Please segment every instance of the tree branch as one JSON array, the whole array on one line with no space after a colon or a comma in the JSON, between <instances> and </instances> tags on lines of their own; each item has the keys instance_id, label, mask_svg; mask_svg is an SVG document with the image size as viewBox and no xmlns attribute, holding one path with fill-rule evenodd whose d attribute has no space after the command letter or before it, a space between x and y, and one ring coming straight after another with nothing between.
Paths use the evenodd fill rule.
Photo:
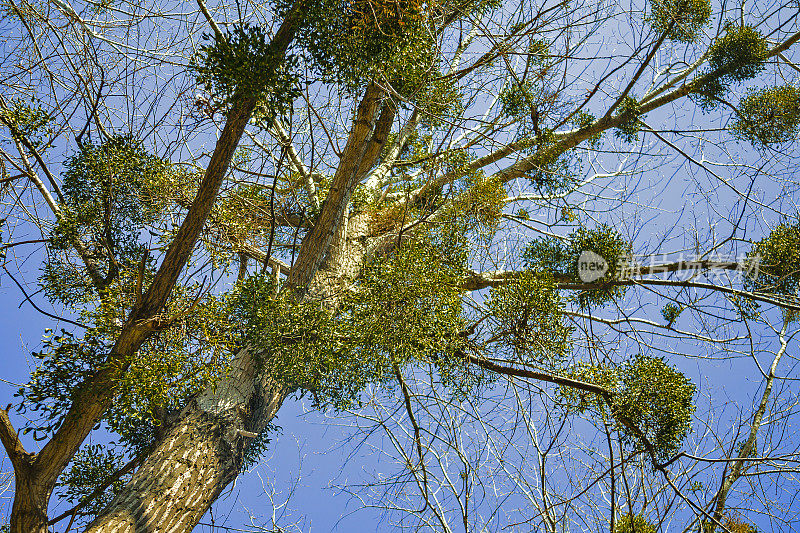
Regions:
<instances>
[{"instance_id":1,"label":"tree branch","mask_svg":"<svg viewBox=\"0 0 800 533\"><path fill-rule=\"evenodd\" d=\"M17 476L24 475L30 465L29 459L33 456L27 452L19 438L17 432L14 428L8 415L8 410L11 406L10 405L5 409L0 408L0 440L11 461Z\"/></svg>"}]
</instances>

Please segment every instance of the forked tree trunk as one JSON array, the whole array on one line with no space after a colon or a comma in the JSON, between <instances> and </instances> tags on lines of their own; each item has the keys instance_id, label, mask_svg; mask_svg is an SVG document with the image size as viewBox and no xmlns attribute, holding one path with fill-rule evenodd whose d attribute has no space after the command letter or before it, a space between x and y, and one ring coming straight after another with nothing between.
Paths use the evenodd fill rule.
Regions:
<instances>
[{"instance_id":1,"label":"forked tree trunk","mask_svg":"<svg viewBox=\"0 0 800 533\"><path fill-rule=\"evenodd\" d=\"M292 389L265 375L259 362L262 358L250 348L244 348L236 355L227 374L187 405L118 496L88 528L87 533L143 533L191 531L210 506L239 473L245 452L255 436L267 427ZM394 111L382 103L382 92L371 84L359 106L343 157L321 215L310 235L305 238L297 260L287 281L289 289L304 286L311 289L299 297L314 299L331 310L336 307L345 286L358 274L369 247L365 244L369 216L364 213L349 218L346 211L350 196L361 175L370 168L380 152L392 123ZM376 112L384 107L376 125Z\"/></svg>"}]
</instances>

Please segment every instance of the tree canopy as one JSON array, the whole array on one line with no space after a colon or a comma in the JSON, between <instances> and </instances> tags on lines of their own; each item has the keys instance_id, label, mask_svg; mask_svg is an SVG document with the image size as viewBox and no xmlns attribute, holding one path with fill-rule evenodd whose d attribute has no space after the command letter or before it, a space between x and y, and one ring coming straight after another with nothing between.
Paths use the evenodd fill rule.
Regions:
<instances>
[{"instance_id":1,"label":"tree canopy","mask_svg":"<svg viewBox=\"0 0 800 533\"><path fill-rule=\"evenodd\" d=\"M19 330L34 347L30 378L7 392L8 407L0 411L0 436L15 485L0 516L11 533L79 529L89 532L191 531L234 480L260 461L274 439L283 402L306 397L318 411L334 413L392 464L362 487L340 487L368 507L379 506L393 529L444 531L791 531L797 527L796 478L800 442L793 433L797 409L796 353L800 296L800 224L797 138L800 133L800 8L795 1L648 0L627 4L612 2L467 0L237 1L236 5L115 0L2 0L0 23L4 36L0 86L0 256L4 297L53 320L46 332ZM270 531L304 530L273 517Z\"/></svg>"}]
</instances>

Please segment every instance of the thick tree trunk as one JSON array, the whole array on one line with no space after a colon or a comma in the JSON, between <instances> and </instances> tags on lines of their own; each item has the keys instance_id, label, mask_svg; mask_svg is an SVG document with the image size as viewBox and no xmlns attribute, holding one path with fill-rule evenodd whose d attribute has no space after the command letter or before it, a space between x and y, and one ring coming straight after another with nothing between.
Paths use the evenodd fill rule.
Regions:
<instances>
[{"instance_id":1,"label":"thick tree trunk","mask_svg":"<svg viewBox=\"0 0 800 533\"><path fill-rule=\"evenodd\" d=\"M17 517L18 530L33 533L48 533L46 509L52 490L45 487L38 487L30 476L17 476L15 478L15 496L12 508L12 515Z\"/></svg>"},{"instance_id":2,"label":"thick tree trunk","mask_svg":"<svg viewBox=\"0 0 800 533\"><path fill-rule=\"evenodd\" d=\"M99 517L88 527L87 532L141 532L190 532L210 506L239 473L247 447L274 417L290 390L257 372L257 356L245 348L237 356L231 374L196 398L181 412L177 422L172 425L121 493Z\"/></svg>"},{"instance_id":3,"label":"thick tree trunk","mask_svg":"<svg viewBox=\"0 0 800 533\"><path fill-rule=\"evenodd\" d=\"M292 391L261 372L258 353L246 348L238 353L227 375L196 398L179 414L177 422L171 426L121 493L89 527L86 533L145 533L190 531L220 494L235 478L240 470L244 454L256 435L265 429L276 415L283 401ZM326 306L334 307L343 290L359 274L369 247L363 243L368 230L368 214L359 214L338 225L329 253L312 281L310 293L317 297L327 294L322 300Z\"/></svg>"},{"instance_id":4,"label":"thick tree trunk","mask_svg":"<svg viewBox=\"0 0 800 533\"><path fill-rule=\"evenodd\" d=\"M115 500L87 529L87 533L142 533L190 531L229 483L235 479L242 465L245 452L256 436L267 427L291 390L286 384L278 383L261 371L261 357L250 348L243 348L236 356L229 371L221 381L210 386L184 409ZM392 122L394 111L386 108L375 125L375 115L380 106L381 91L370 85L359 107L358 115L334 183L340 191L331 190L316 225L305 239L288 280L288 286L310 288L299 298L312 297L330 309L335 309L346 287L358 275L369 247L365 244L369 217L365 212L348 218L346 208L351 194L361 175L372 166L380 151Z\"/></svg>"}]
</instances>

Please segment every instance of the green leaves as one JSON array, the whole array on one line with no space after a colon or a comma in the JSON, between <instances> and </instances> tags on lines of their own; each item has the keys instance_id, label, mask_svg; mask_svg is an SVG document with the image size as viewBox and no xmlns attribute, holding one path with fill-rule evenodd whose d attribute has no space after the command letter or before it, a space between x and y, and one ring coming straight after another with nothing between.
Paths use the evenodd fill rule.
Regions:
<instances>
[{"instance_id":1,"label":"green leaves","mask_svg":"<svg viewBox=\"0 0 800 533\"><path fill-rule=\"evenodd\" d=\"M109 429L121 436L123 442L136 450L149 444L164 411L181 407L186 399L221 376L232 347L228 342L232 325L227 320L228 307L223 300L208 296L199 299L191 296L185 287L178 286L164 313L166 317L194 305L192 314L152 336L130 360L117 362L127 368L118 381L119 394L104 417ZM31 413L31 422L22 432L33 432L34 439L41 440L57 429L63 416L72 404L77 390L89 378L104 367L115 340L116 327L95 327L80 337L63 330L59 333L46 331L41 350L32 354L38 363L28 383L15 394L22 399L17 409L23 413Z\"/></svg>"},{"instance_id":2,"label":"green leaves","mask_svg":"<svg viewBox=\"0 0 800 533\"><path fill-rule=\"evenodd\" d=\"M428 5L418 0L405 0L398 2L383 0L347 0L311 3L307 11L303 30L298 36L299 41L308 53L312 63L320 75L326 80L341 83L352 89L362 86L381 71L403 95L408 96L415 92L401 87L431 68L436 57L432 49L434 42L431 32L432 15L437 11L438 4Z\"/></svg>"},{"instance_id":3,"label":"green leaves","mask_svg":"<svg viewBox=\"0 0 800 533\"><path fill-rule=\"evenodd\" d=\"M353 91L375 79L385 80L406 100L421 107L429 123L429 117L458 107L461 98L454 85L439 76L441 57L439 52L437 39L441 31L441 24L450 17L468 18L491 8L493 1L477 1L459 2L448 0L429 2L417 0L327 0L320 2L310 2L305 10L302 30L298 32L297 40L305 51L310 64L324 81L339 84ZM280 1L279 7L289 5L284 1Z\"/></svg>"},{"instance_id":4,"label":"green leaves","mask_svg":"<svg viewBox=\"0 0 800 533\"><path fill-rule=\"evenodd\" d=\"M687 377L668 365L663 359L638 354L632 359L617 367L580 363L572 367L566 374L570 378L599 385L609 391L607 398L578 391L565 386L561 388L561 395L571 411L580 412L591 410L604 418L607 412L613 417L622 433L623 441L633 446L643 444L643 438L650 444L656 460L665 460L677 451L691 428L691 420L695 409L692 400L696 387Z\"/></svg>"},{"instance_id":5,"label":"green leaves","mask_svg":"<svg viewBox=\"0 0 800 533\"><path fill-rule=\"evenodd\" d=\"M342 408L350 406L368 383L382 384L393 379L392 367L416 363L429 363L437 367L443 380L460 387L463 361L457 354L463 345L461 334L466 324L461 311L461 264L448 262L432 245L407 243L392 257L375 261L366 267L362 278L351 296L345 299L334 314L313 300L298 304L284 294L276 295L274 285L260 277L251 277L241 285L231 307L233 320L241 325L241 341L254 346L260 351L265 369L291 387L311 392L319 404Z\"/></svg>"},{"instance_id":6,"label":"green leaves","mask_svg":"<svg viewBox=\"0 0 800 533\"><path fill-rule=\"evenodd\" d=\"M641 130L641 123L638 118L641 116L640 106L637 100L631 96L626 96L618 106L619 114L625 120L616 127L614 132L616 137L620 138L627 142L631 143L637 140L639 131Z\"/></svg>"},{"instance_id":7,"label":"green leaves","mask_svg":"<svg viewBox=\"0 0 800 533\"><path fill-rule=\"evenodd\" d=\"M547 273L526 271L522 273L512 282L491 290L487 305L492 317L497 326L493 337L511 346L518 358L526 362L547 363L552 364L563 359L571 350L570 337L573 329L563 323L563 309L561 299L552 275Z\"/></svg>"},{"instance_id":8,"label":"green leaves","mask_svg":"<svg viewBox=\"0 0 800 533\"><path fill-rule=\"evenodd\" d=\"M74 505L94 492L98 486L108 481L122 466L123 458L107 446L96 444L90 444L82 448L75 456L72 461L69 469L62 474L57 485L57 490L60 496ZM76 516L81 517L93 516L99 513L113 498L121 489L125 481L125 476L113 481L109 488L94 498L87 501L85 505L78 509Z\"/></svg>"},{"instance_id":9,"label":"green leaves","mask_svg":"<svg viewBox=\"0 0 800 533\"><path fill-rule=\"evenodd\" d=\"M711 5L709 0L650 0L652 14L647 18L655 31L664 32L668 31L667 37L672 40L684 42L691 42L696 39L699 31L709 20L711 13Z\"/></svg>"},{"instance_id":10,"label":"green leaves","mask_svg":"<svg viewBox=\"0 0 800 533\"><path fill-rule=\"evenodd\" d=\"M75 241L80 241L86 249L90 260L103 269L104 283L108 287L126 267L135 271L144 250L138 239L140 231L147 225L155 223L167 205L165 198L176 172L171 164L145 151L139 142L129 136L115 136L99 144L84 143L78 146L78 152L66 162L62 188L64 199L61 215L50 236L52 247L65 253L51 258L40 281L49 299L69 305L90 301L97 296L97 289L89 280L88 274L82 269L76 269L66 258Z\"/></svg>"},{"instance_id":11,"label":"green leaves","mask_svg":"<svg viewBox=\"0 0 800 533\"><path fill-rule=\"evenodd\" d=\"M510 117L524 117L530 114L536 100L531 83L515 82L504 89L500 94L500 100L503 114Z\"/></svg>"},{"instance_id":12,"label":"green leaves","mask_svg":"<svg viewBox=\"0 0 800 533\"><path fill-rule=\"evenodd\" d=\"M662 316L667 323L667 327L671 327L674 322L681 314L682 310L677 304L670 302L663 307L661 311Z\"/></svg>"},{"instance_id":13,"label":"green leaves","mask_svg":"<svg viewBox=\"0 0 800 533\"><path fill-rule=\"evenodd\" d=\"M755 243L749 256L750 261L757 261L758 267L745 284L754 290L796 297L800 288L800 218L793 221L788 220L776 227L767 237Z\"/></svg>"},{"instance_id":14,"label":"green leaves","mask_svg":"<svg viewBox=\"0 0 800 533\"><path fill-rule=\"evenodd\" d=\"M196 72L198 83L203 86L207 92L225 104L229 104L236 98L252 98L257 100L257 114L269 118L285 113L293 100L300 95L299 76L296 71L299 61L296 55L278 53L273 49L262 28L244 23L221 35L204 35L204 40L213 42L202 46L189 66Z\"/></svg>"},{"instance_id":15,"label":"green leaves","mask_svg":"<svg viewBox=\"0 0 800 533\"><path fill-rule=\"evenodd\" d=\"M747 25L736 25L730 22L726 27L725 35L712 44L709 53L709 64L712 72L720 77L725 81L743 81L754 77L763 70L767 49L767 41L757 29Z\"/></svg>"},{"instance_id":16,"label":"green leaves","mask_svg":"<svg viewBox=\"0 0 800 533\"><path fill-rule=\"evenodd\" d=\"M733 133L740 137L748 139L755 144L764 146L769 144L794 141L800 131L800 89L789 85L768 88L751 89L739 104L738 114L732 127Z\"/></svg>"},{"instance_id":17,"label":"green leaves","mask_svg":"<svg viewBox=\"0 0 800 533\"><path fill-rule=\"evenodd\" d=\"M34 440L43 440L60 425L61 417L70 406L75 392L80 383L99 369L105 359L106 347L96 335L88 334L82 339L76 338L72 333L62 330L59 334L46 329L43 350L32 354L34 358L40 361L26 386L19 389L16 395L22 399L17 409L23 413L32 413L32 424L23 429L23 435L32 432Z\"/></svg>"},{"instance_id":18,"label":"green leaves","mask_svg":"<svg viewBox=\"0 0 800 533\"><path fill-rule=\"evenodd\" d=\"M498 178L484 178L482 171L472 178L465 180L465 190L454 199L452 205L452 211L459 213L462 217L467 218L479 226L495 229L501 217L505 199L507 195L504 185Z\"/></svg>"},{"instance_id":19,"label":"green leaves","mask_svg":"<svg viewBox=\"0 0 800 533\"><path fill-rule=\"evenodd\" d=\"M24 139L29 142L36 148L42 148L46 136L51 133L49 126L51 119L47 112L33 102L29 105L18 99L11 99L11 107L0 106L0 123L4 124L11 132L12 136L18 139Z\"/></svg>"},{"instance_id":20,"label":"green leaves","mask_svg":"<svg viewBox=\"0 0 800 533\"><path fill-rule=\"evenodd\" d=\"M730 22L725 25L725 34L714 42L709 49L709 68L702 77L697 80L693 98L704 111L710 110L718 105L719 101L731 84L741 82L753 78L763 70L767 51L767 42L760 32L751 26L740 25ZM703 83L697 83L700 79Z\"/></svg>"},{"instance_id":21,"label":"green leaves","mask_svg":"<svg viewBox=\"0 0 800 533\"><path fill-rule=\"evenodd\" d=\"M692 400L696 387L687 377L667 365L663 359L645 356L640 354L617 370L620 377L617 392L613 397L611 409L612 416L622 425L623 435L631 442L640 442L638 432L644 435L652 445L658 459L665 460L678 450L691 427L691 419L695 409Z\"/></svg>"},{"instance_id":22,"label":"green leaves","mask_svg":"<svg viewBox=\"0 0 800 533\"><path fill-rule=\"evenodd\" d=\"M656 533L656 528L646 520L646 518L640 514L627 513L619 517L614 528L614 533Z\"/></svg>"},{"instance_id":23,"label":"green leaves","mask_svg":"<svg viewBox=\"0 0 800 533\"><path fill-rule=\"evenodd\" d=\"M631 244L609 225L604 224L592 229L580 228L569 235L564 240L553 237L548 237L535 241L529 245L522 254L527 268L549 272L561 278L566 278L575 283L582 283L579 274L579 258L583 252L593 252L604 259L608 268L602 277L587 285L587 289L579 294L578 299L581 306L596 305L603 305L624 295L626 287L622 285L612 285L604 286L604 283L619 279L627 265L631 254Z\"/></svg>"}]
</instances>

